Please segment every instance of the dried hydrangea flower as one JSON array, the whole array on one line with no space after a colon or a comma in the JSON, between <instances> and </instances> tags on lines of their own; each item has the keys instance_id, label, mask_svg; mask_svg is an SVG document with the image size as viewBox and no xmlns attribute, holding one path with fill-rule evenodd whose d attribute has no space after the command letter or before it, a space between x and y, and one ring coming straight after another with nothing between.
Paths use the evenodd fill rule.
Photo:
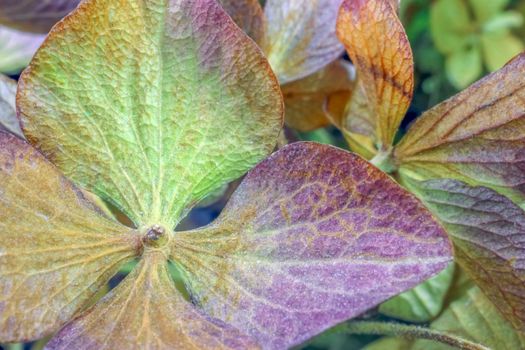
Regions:
<instances>
[{"instance_id":1,"label":"dried hydrangea flower","mask_svg":"<svg viewBox=\"0 0 525 350\"><path fill-rule=\"evenodd\" d=\"M313 143L292 143L251 169L219 218L209 226L185 232L173 231L182 218L202 197L240 176L271 153L282 125L283 106L279 85L261 51L232 21L215 0L87 0L56 26L20 80L17 107L27 142L5 132L0 132L0 342L27 341L58 332L47 346L51 349L179 348L278 349L294 346L341 321L352 318L441 271L451 260L451 248L445 233L420 202L367 162L345 151ZM82 194L78 186L95 193L126 213L136 226L129 228L103 215ZM85 309L95 294L125 262L138 257L139 265L114 289L92 307ZM170 260L183 272L192 302L185 300L175 287L167 271Z\"/></svg>"},{"instance_id":2,"label":"dried hydrangea flower","mask_svg":"<svg viewBox=\"0 0 525 350\"><path fill-rule=\"evenodd\" d=\"M525 258L524 193L525 171L525 117L525 53L521 53L499 70L489 75L458 94L434 107L418 118L399 142L394 145L394 137L412 99L413 75L413 61L407 36L396 14L396 7L388 0L344 0L338 19L338 33L356 67L358 83L362 88L348 102L345 109L340 109L340 101L327 106L353 148L385 171L394 175L398 181L422 198L426 204L444 223L455 244L456 259L517 330L525 331L525 271L523 262Z\"/></svg>"}]
</instances>

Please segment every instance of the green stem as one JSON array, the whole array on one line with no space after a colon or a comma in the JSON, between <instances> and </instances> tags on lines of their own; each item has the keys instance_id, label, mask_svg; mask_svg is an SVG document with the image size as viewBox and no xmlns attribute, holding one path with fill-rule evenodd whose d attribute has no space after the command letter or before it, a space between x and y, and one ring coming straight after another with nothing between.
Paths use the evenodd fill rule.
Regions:
<instances>
[{"instance_id":1,"label":"green stem","mask_svg":"<svg viewBox=\"0 0 525 350\"><path fill-rule=\"evenodd\" d=\"M484 346L456 336L442 332L422 327L388 322L360 321L346 323L343 330L351 334L365 334L378 335L395 336L413 340L416 339L427 339L443 343L457 348L463 350L490 350L489 348Z\"/></svg>"}]
</instances>

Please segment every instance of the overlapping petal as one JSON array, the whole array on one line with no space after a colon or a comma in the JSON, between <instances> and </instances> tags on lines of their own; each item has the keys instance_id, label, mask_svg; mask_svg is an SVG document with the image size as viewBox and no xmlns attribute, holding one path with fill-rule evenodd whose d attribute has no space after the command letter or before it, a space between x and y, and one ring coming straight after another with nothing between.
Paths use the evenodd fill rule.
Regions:
<instances>
[{"instance_id":1,"label":"overlapping petal","mask_svg":"<svg viewBox=\"0 0 525 350\"><path fill-rule=\"evenodd\" d=\"M407 186L424 200L429 208L437 215L444 224L455 245L456 259L508 320L520 331L525 331L525 293L523 287L525 283L525 212L510 200L494 191L484 187L471 187L464 183L447 179L421 182L405 179Z\"/></svg>"},{"instance_id":2,"label":"overlapping petal","mask_svg":"<svg viewBox=\"0 0 525 350\"><path fill-rule=\"evenodd\" d=\"M0 24L24 31L39 33L47 33L55 23L60 20L70 12L76 8L81 0L2 0L0 8Z\"/></svg>"},{"instance_id":3,"label":"overlapping petal","mask_svg":"<svg viewBox=\"0 0 525 350\"><path fill-rule=\"evenodd\" d=\"M345 46L357 70L357 76L362 85L363 91L370 111L366 114L374 119L376 137L379 149L388 150L392 145L395 134L412 100L414 80L413 73L413 59L409 41L402 25L397 15L397 8L392 0L345 0L342 4L337 23L337 34ZM346 118L352 118L354 113L351 107ZM353 133L357 131L348 130Z\"/></svg>"},{"instance_id":4,"label":"overlapping petal","mask_svg":"<svg viewBox=\"0 0 525 350\"><path fill-rule=\"evenodd\" d=\"M452 264L437 275L426 281L416 287L393 298L380 305L379 310L382 314L409 322L422 323L428 322L432 320L442 312L449 289L453 280L456 265Z\"/></svg>"},{"instance_id":5,"label":"overlapping petal","mask_svg":"<svg viewBox=\"0 0 525 350\"><path fill-rule=\"evenodd\" d=\"M256 42L259 43L263 38L265 30L265 19L263 10L258 0L218 0L224 9L232 18L239 27Z\"/></svg>"},{"instance_id":6,"label":"overlapping petal","mask_svg":"<svg viewBox=\"0 0 525 350\"><path fill-rule=\"evenodd\" d=\"M0 72L5 73L17 73L28 65L35 52L44 40L45 36L40 34L27 33L6 27L0 25Z\"/></svg>"},{"instance_id":7,"label":"overlapping petal","mask_svg":"<svg viewBox=\"0 0 525 350\"><path fill-rule=\"evenodd\" d=\"M295 129L301 131L310 131L328 125L330 121L326 114L325 107L326 102L331 96L338 95L351 95L355 82L354 83L355 74L352 65L342 60L337 60L332 63L321 70L305 78L286 84L282 88L286 110L286 124Z\"/></svg>"},{"instance_id":8,"label":"overlapping petal","mask_svg":"<svg viewBox=\"0 0 525 350\"><path fill-rule=\"evenodd\" d=\"M63 325L91 299L94 295L117 271L119 267L137 253L137 237L126 228L108 219L84 198L80 190L67 180L35 150L24 141L5 131L0 132L0 342L29 341L51 334Z\"/></svg>"},{"instance_id":9,"label":"overlapping petal","mask_svg":"<svg viewBox=\"0 0 525 350\"><path fill-rule=\"evenodd\" d=\"M342 150L313 143L295 143L285 147L260 164L248 174L217 221L202 229L177 233L172 242L172 258L188 275L188 286L193 298L209 314L231 324L256 338L263 347L269 349L283 349L298 344L327 328L361 313L383 301L418 284L446 267L451 258L450 246L445 233L420 202L397 185L386 175L358 157Z\"/></svg>"},{"instance_id":10,"label":"overlapping petal","mask_svg":"<svg viewBox=\"0 0 525 350\"><path fill-rule=\"evenodd\" d=\"M494 306L483 294L479 289L474 287L469 290L459 299L451 304L449 308L434 322L430 325L434 329L453 334L483 345L491 349L504 350L510 350L523 349L525 346L525 339L523 335L513 330L510 324L503 319ZM417 340L413 346L406 346L401 348L405 350L449 350L450 346L443 344L435 343L425 340Z\"/></svg>"},{"instance_id":11,"label":"overlapping petal","mask_svg":"<svg viewBox=\"0 0 525 350\"><path fill-rule=\"evenodd\" d=\"M138 224L160 224L171 229L192 205L230 180L238 177L271 152L282 125L282 99L278 85L265 58L257 47L234 23L215 0L186 1L182 0L95 0L85 2L55 28L23 75L19 84L18 105L26 136L67 175L104 199L112 201Z\"/></svg>"},{"instance_id":12,"label":"overlapping petal","mask_svg":"<svg viewBox=\"0 0 525 350\"><path fill-rule=\"evenodd\" d=\"M519 205L525 204L525 78L525 54L520 54L503 68L481 80L462 92L428 111L417 120L396 148L395 155L401 174L405 173L418 179L451 178L466 182L472 185L483 185L508 196Z\"/></svg>"},{"instance_id":13,"label":"overlapping petal","mask_svg":"<svg viewBox=\"0 0 525 350\"><path fill-rule=\"evenodd\" d=\"M279 80L283 84L306 77L327 65L342 55L343 49L335 33L335 22L338 10L342 0L312 0L308 1L298 0L266 0L264 10L267 22L265 35L260 44Z\"/></svg>"},{"instance_id":14,"label":"overlapping petal","mask_svg":"<svg viewBox=\"0 0 525 350\"><path fill-rule=\"evenodd\" d=\"M185 300L176 289L167 269L167 261L163 253L150 251L125 280L94 306L67 325L51 340L47 347L52 350L87 349L199 349L257 349L258 347L254 340L222 322L206 316Z\"/></svg>"},{"instance_id":15,"label":"overlapping petal","mask_svg":"<svg viewBox=\"0 0 525 350\"><path fill-rule=\"evenodd\" d=\"M13 80L4 75L0 74L0 129L4 129L22 138L23 138L23 135L19 125L19 121L16 115L16 108L15 104L17 84L16 81Z\"/></svg>"}]
</instances>

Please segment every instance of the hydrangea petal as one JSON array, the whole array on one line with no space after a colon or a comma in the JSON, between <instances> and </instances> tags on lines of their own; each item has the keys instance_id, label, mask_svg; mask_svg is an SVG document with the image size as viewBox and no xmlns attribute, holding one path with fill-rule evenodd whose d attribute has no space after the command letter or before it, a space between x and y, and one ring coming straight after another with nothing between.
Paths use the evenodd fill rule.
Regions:
<instances>
[{"instance_id":1,"label":"hydrangea petal","mask_svg":"<svg viewBox=\"0 0 525 350\"><path fill-rule=\"evenodd\" d=\"M265 19L263 10L258 0L218 0L224 9L232 18L239 27L256 42L259 43L263 38L265 27Z\"/></svg>"},{"instance_id":2,"label":"hydrangea petal","mask_svg":"<svg viewBox=\"0 0 525 350\"><path fill-rule=\"evenodd\" d=\"M521 334L513 330L510 324L503 319L494 306L483 294L479 289L474 287L469 290L459 299L452 303L448 309L435 321L431 324L431 328L456 335L483 345L491 349L504 350L513 350L525 348L525 337ZM425 340L417 340L413 346L407 346L401 349L418 350L451 350L450 346Z\"/></svg>"},{"instance_id":3,"label":"hydrangea petal","mask_svg":"<svg viewBox=\"0 0 525 350\"><path fill-rule=\"evenodd\" d=\"M62 326L117 272L119 267L136 254L136 236L129 233L129 229L108 219L94 209L93 205L84 198L80 190L58 173L55 167L46 161L41 154L24 141L11 134L0 130L0 342L29 341L51 334Z\"/></svg>"},{"instance_id":4,"label":"hydrangea petal","mask_svg":"<svg viewBox=\"0 0 525 350\"><path fill-rule=\"evenodd\" d=\"M442 312L446 297L453 281L454 273L454 264L452 264L437 275L426 281L416 287L393 298L380 305L379 312L390 317L409 322L421 323L428 322L435 318Z\"/></svg>"},{"instance_id":5,"label":"hydrangea petal","mask_svg":"<svg viewBox=\"0 0 525 350\"><path fill-rule=\"evenodd\" d=\"M326 103L325 108L331 122L340 130L347 141L352 151L357 153L367 159L373 158L377 153L377 147L379 143L376 132L376 127L377 119L373 107L369 102L367 98L363 81L358 79L355 84L352 94L346 96L341 94L329 96Z\"/></svg>"},{"instance_id":6,"label":"hydrangea petal","mask_svg":"<svg viewBox=\"0 0 525 350\"><path fill-rule=\"evenodd\" d=\"M27 33L1 26L0 27L0 72L5 73L17 73L28 65L35 52L44 40L45 36L40 34Z\"/></svg>"},{"instance_id":7,"label":"hydrangea petal","mask_svg":"<svg viewBox=\"0 0 525 350\"><path fill-rule=\"evenodd\" d=\"M76 8L81 0L2 0L0 11L0 24L2 24L17 29L29 32L42 33L47 33L55 23L59 21L70 12Z\"/></svg>"},{"instance_id":8,"label":"hydrangea petal","mask_svg":"<svg viewBox=\"0 0 525 350\"><path fill-rule=\"evenodd\" d=\"M258 349L254 340L222 322L206 316L185 300L175 287L168 272L166 259L161 252L149 252L135 269L113 290L99 302L63 328L50 342L47 347L51 350L88 349L196 349Z\"/></svg>"},{"instance_id":9,"label":"hydrangea petal","mask_svg":"<svg viewBox=\"0 0 525 350\"><path fill-rule=\"evenodd\" d=\"M508 196L520 205L525 203L525 78L525 54L521 54L501 69L477 82L464 91L424 113L413 125L396 148L395 157L401 172L410 172L420 179L452 178L474 185L483 185Z\"/></svg>"},{"instance_id":10,"label":"hydrangea petal","mask_svg":"<svg viewBox=\"0 0 525 350\"><path fill-rule=\"evenodd\" d=\"M264 9L267 22L264 38L260 44L279 80L283 84L306 77L327 65L343 54L343 49L335 33L335 23L339 7L343 0L312 0L308 1L298 0L267 0Z\"/></svg>"},{"instance_id":11,"label":"hydrangea petal","mask_svg":"<svg viewBox=\"0 0 525 350\"><path fill-rule=\"evenodd\" d=\"M355 74L352 65L342 60L337 60L332 63L321 70L307 77L284 85L282 88L285 104L285 120L287 125L299 131L309 131L326 126L330 123L325 110L325 102L333 95L345 94L349 95L353 91Z\"/></svg>"},{"instance_id":12,"label":"hydrangea petal","mask_svg":"<svg viewBox=\"0 0 525 350\"><path fill-rule=\"evenodd\" d=\"M412 99L414 82L413 61L412 53L409 42L403 27L397 15L397 9L390 0L345 0L342 4L337 23L337 34L345 46L357 70L357 77L363 84L368 104L373 110L376 120L375 130L380 148L388 149L392 144L395 135Z\"/></svg>"},{"instance_id":13,"label":"hydrangea petal","mask_svg":"<svg viewBox=\"0 0 525 350\"><path fill-rule=\"evenodd\" d=\"M511 201L493 190L481 186L471 187L464 183L450 179L432 180L421 182L405 178L404 181L411 190L421 196L428 206L444 224L455 245L456 258L476 283L514 326L521 331L525 331L525 292L523 287L525 283L525 212Z\"/></svg>"},{"instance_id":14,"label":"hydrangea petal","mask_svg":"<svg viewBox=\"0 0 525 350\"><path fill-rule=\"evenodd\" d=\"M296 143L286 146L261 163L248 174L218 219L208 227L186 232L178 232L172 242L172 258L189 276L187 283L193 299L211 315L231 324L255 337L265 349L281 349L296 345L340 322L356 316L393 296L414 286L445 268L451 260L450 244L444 231L420 202L394 182L388 176L357 156L334 147L312 143Z\"/></svg>"},{"instance_id":15,"label":"hydrangea petal","mask_svg":"<svg viewBox=\"0 0 525 350\"><path fill-rule=\"evenodd\" d=\"M19 121L16 115L16 108L15 104L17 84L16 81L11 79L4 75L0 74L0 129L4 129L18 136L19 137L23 138L23 135L19 125Z\"/></svg>"},{"instance_id":16,"label":"hydrangea petal","mask_svg":"<svg viewBox=\"0 0 525 350\"><path fill-rule=\"evenodd\" d=\"M261 51L234 23L215 0L186 1L182 0L95 0L84 2L69 16L56 26L19 81L18 106L26 136L68 176L91 191L119 207L138 225L160 224L166 227L174 227L191 206L227 182L240 176L268 154L273 148L282 125L283 103L278 83Z\"/></svg>"}]
</instances>

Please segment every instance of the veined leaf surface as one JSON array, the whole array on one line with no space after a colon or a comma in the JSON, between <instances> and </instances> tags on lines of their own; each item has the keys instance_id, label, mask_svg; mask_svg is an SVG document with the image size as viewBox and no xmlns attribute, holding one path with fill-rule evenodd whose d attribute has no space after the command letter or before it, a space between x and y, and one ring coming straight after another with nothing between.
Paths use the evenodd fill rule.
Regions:
<instances>
[{"instance_id":1,"label":"veined leaf surface","mask_svg":"<svg viewBox=\"0 0 525 350\"><path fill-rule=\"evenodd\" d=\"M227 182L240 176L268 154L273 148L282 125L282 99L278 84L264 56L256 46L234 23L215 0L95 0L85 2L55 28L21 78L19 85L18 106L26 137L70 178L120 208L138 225L160 224L171 230L192 205Z\"/></svg>"},{"instance_id":2,"label":"veined leaf surface","mask_svg":"<svg viewBox=\"0 0 525 350\"><path fill-rule=\"evenodd\" d=\"M428 111L418 118L395 150L395 157L401 172L411 173L420 179L452 178L474 185L483 185L508 196L520 206L525 203L525 60L525 54L520 54L503 68L479 81L464 91Z\"/></svg>"},{"instance_id":3,"label":"veined leaf surface","mask_svg":"<svg viewBox=\"0 0 525 350\"><path fill-rule=\"evenodd\" d=\"M242 350L259 348L253 339L222 322L206 316L181 296L168 272L166 257L159 251L148 253L126 279L95 305L63 328L50 342L47 347L52 350L91 349L109 350L118 349L207 349L228 350L237 349Z\"/></svg>"},{"instance_id":4,"label":"veined leaf surface","mask_svg":"<svg viewBox=\"0 0 525 350\"><path fill-rule=\"evenodd\" d=\"M137 254L137 236L131 233L129 229L108 219L84 198L80 190L58 173L55 167L44 159L41 154L24 141L4 131L0 131L0 324L0 342L31 341L51 334L56 331L83 307L86 303L118 270L120 266Z\"/></svg>"},{"instance_id":5,"label":"veined leaf surface","mask_svg":"<svg viewBox=\"0 0 525 350\"><path fill-rule=\"evenodd\" d=\"M357 70L357 78L361 82L368 107L372 110L367 114L375 119L375 132L379 149L388 150L392 145L394 137L409 106L412 99L414 82L413 71L413 59L409 41L402 25L397 15L397 6L390 0L345 0L342 4L337 22L337 35L343 43ZM352 118L353 110L349 109L347 118Z\"/></svg>"},{"instance_id":6,"label":"veined leaf surface","mask_svg":"<svg viewBox=\"0 0 525 350\"><path fill-rule=\"evenodd\" d=\"M507 198L490 189L478 186L473 187L461 182L448 179L419 182L406 177L403 182L414 192L418 194L444 224L455 245L455 256L458 262L515 328L521 331L525 331L525 292L523 287L525 283L525 212L519 207Z\"/></svg>"},{"instance_id":7,"label":"veined leaf surface","mask_svg":"<svg viewBox=\"0 0 525 350\"><path fill-rule=\"evenodd\" d=\"M445 268L451 258L450 244L445 233L420 202L394 182L385 174L357 156L336 148L313 143L295 143L285 147L260 164L246 176L217 221L202 229L177 233L172 240L172 258L187 274L187 283L193 298L209 314L233 325L256 338L265 349L281 349L296 345L342 321L354 317L385 300L414 286Z\"/></svg>"}]
</instances>

